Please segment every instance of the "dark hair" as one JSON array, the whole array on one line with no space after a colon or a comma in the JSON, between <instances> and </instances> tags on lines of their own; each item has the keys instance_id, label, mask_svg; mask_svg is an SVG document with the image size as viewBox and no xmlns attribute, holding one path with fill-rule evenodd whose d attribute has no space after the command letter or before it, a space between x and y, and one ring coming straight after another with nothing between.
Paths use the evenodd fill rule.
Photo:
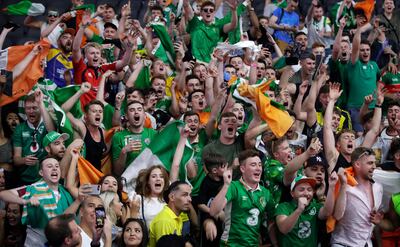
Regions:
<instances>
[{"instance_id":1,"label":"dark hair","mask_svg":"<svg viewBox=\"0 0 400 247\"><path fill-rule=\"evenodd\" d=\"M116 13L115 7L113 5L107 4L105 5L105 9L107 9L112 8L115 13Z\"/></svg>"},{"instance_id":2,"label":"dark hair","mask_svg":"<svg viewBox=\"0 0 400 247\"><path fill-rule=\"evenodd\" d=\"M189 80L195 79L199 81L201 80L195 75L193 74L189 74L191 75L187 75L185 79L186 84Z\"/></svg>"},{"instance_id":3,"label":"dark hair","mask_svg":"<svg viewBox=\"0 0 400 247\"><path fill-rule=\"evenodd\" d=\"M0 120L1 118L1 123L0 123L3 128L3 132L5 137L8 138L12 138L13 131L12 131L10 127L7 123L7 118L8 114L13 113L15 113L16 114L21 124L22 120L18 114L17 105L13 104L8 104L2 107L2 110L0 110L1 114Z\"/></svg>"},{"instance_id":4,"label":"dark hair","mask_svg":"<svg viewBox=\"0 0 400 247\"><path fill-rule=\"evenodd\" d=\"M220 117L219 122L220 124L223 118L235 117L236 119L236 115L232 112L228 111L230 112L223 112Z\"/></svg>"},{"instance_id":5,"label":"dark hair","mask_svg":"<svg viewBox=\"0 0 400 247\"><path fill-rule=\"evenodd\" d=\"M185 121L187 117L193 116L197 116L199 120L200 118L199 114L192 111L188 111L186 112L185 112L183 116L183 120Z\"/></svg>"},{"instance_id":6,"label":"dark hair","mask_svg":"<svg viewBox=\"0 0 400 247\"><path fill-rule=\"evenodd\" d=\"M238 155L238 157L240 165L243 165L247 159L253 157L257 157L255 156L259 157L259 153L256 150L252 149L248 149L241 151Z\"/></svg>"},{"instance_id":7,"label":"dark hair","mask_svg":"<svg viewBox=\"0 0 400 247\"><path fill-rule=\"evenodd\" d=\"M26 97L24 101L25 102L35 102L35 95L33 94L31 94L27 96Z\"/></svg>"},{"instance_id":8,"label":"dark hair","mask_svg":"<svg viewBox=\"0 0 400 247\"><path fill-rule=\"evenodd\" d=\"M212 172L210 171L214 168L220 167L227 162L225 158L225 157L220 154L211 151L209 152L203 152L202 157L203 163L205 166L208 172Z\"/></svg>"},{"instance_id":9,"label":"dark hair","mask_svg":"<svg viewBox=\"0 0 400 247\"><path fill-rule=\"evenodd\" d=\"M163 9L160 5L155 5L150 8L150 12L153 11L160 11L163 17L165 17L165 15Z\"/></svg>"},{"instance_id":10,"label":"dark hair","mask_svg":"<svg viewBox=\"0 0 400 247\"><path fill-rule=\"evenodd\" d=\"M392 160L394 160L394 157L395 153L399 151L400 149L400 138L393 138L391 143L390 145L389 154L388 152L389 156L388 158Z\"/></svg>"},{"instance_id":11,"label":"dark hair","mask_svg":"<svg viewBox=\"0 0 400 247\"><path fill-rule=\"evenodd\" d=\"M185 247L187 242L190 242L191 245L196 247L197 246L196 241L195 241L189 236L179 236L175 234L168 234L170 235L166 235L162 236L158 241L157 240L156 247L172 247L170 246L177 247Z\"/></svg>"},{"instance_id":12,"label":"dark hair","mask_svg":"<svg viewBox=\"0 0 400 247\"><path fill-rule=\"evenodd\" d=\"M126 111L128 111L129 106L133 104L140 104L143 108L144 106L145 105L141 102L136 100L134 100L132 101L127 104Z\"/></svg>"},{"instance_id":13,"label":"dark hair","mask_svg":"<svg viewBox=\"0 0 400 247\"><path fill-rule=\"evenodd\" d=\"M73 214L60 214L62 215L57 215L57 216L50 220L45 228L45 234L48 241L49 246L53 247L57 247L61 246L64 242L65 238L72 236L72 232L68 225L75 218Z\"/></svg>"},{"instance_id":14,"label":"dark hair","mask_svg":"<svg viewBox=\"0 0 400 247\"><path fill-rule=\"evenodd\" d=\"M197 89L195 90L189 94L188 98L188 102L191 102L192 100L193 93L194 94L200 92L204 94L205 96L205 92L204 91L200 89Z\"/></svg>"},{"instance_id":15,"label":"dark hair","mask_svg":"<svg viewBox=\"0 0 400 247\"><path fill-rule=\"evenodd\" d=\"M183 181L179 181L179 180L174 182L168 187L169 188L164 191L163 196L164 201L168 204L169 202L169 196L171 193L176 191L179 190L180 185L187 185L189 184Z\"/></svg>"},{"instance_id":16,"label":"dark hair","mask_svg":"<svg viewBox=\"0 0 400 247\"><path fill-rule=\"evenodd\" d=\"M84 111L86 114L89 110L90 106L95 105L100 105L102 109L104 109L104 105L101 101L94 99L84 106Z\"/></svg>"},{"instance_id":17,"label":"dark hair","mask_svg":"<svg viewBox=\"0 0 400 247\"><path fill-rule=\"evenodd\" d=\"M126 96L135 92L138 92L140 96L144 99L144 94L143 90L133 87L127 87L125 90L125 92Z\"/></svg>"},{"instance_id":18,"label":"dark hair","mask_svg":"<svg viewBox=\"0 0 400 247\"><path fill-rule=\"evenodd\" d=\"M140 247L146 247L149 240L149 237L148 230L143 220L139 219L132 218L128 218L124 224L122 230L122 232L119 245L117 246L121 247L125 247L126 245L124 241L124 233L129 223L134 222L138 223L142 229L142 240L139 246Z\"/></svg>"},{"instance_id":19,"label":"dark hair","mask_svg":"<svg viewBox=\"0 0 400 247\"><path fill-rule=\"evenodd\" d=\"M266 60L260 59L259 60L258 58L257 63L261 63L264 64L265 68L266 69L267 69L267 65L265 61Z\"/></svg>"},{"instance_id":20,"label":"dark hair","mask_svg":"<svg viewBox=\"0 0 400 247\"><path fill-rule=\"evenodd\" d=\"M314 42L312 45L312 49L316 48L321 47L325 48L326 47L323 43L316 41L318 42Z\"/></svg>"},{"instance_id":21,"label":"dark hair","mask_svg":"<svg viewBox=\"0 0 400 247\"><path fill-rule=\"evenodd\" d=\"M393 100L389 101L389 102L387 106L387 109L392 108L390 107L396 106L400 107L400 101L396 100Z\"/></svg>"},{"instance_id":22,"label":"dark hair","mask_svg":"<svg viewBox=\"0 0 400 247\"><path fill-rule=\"evenodd\" d=\"M148 183L150 176L151 172L155 169L160 169L164 177L164 187L162 192L159 196L159 199L162 200L164 191L167 189L169 181L169 176L165 168L161 165L155 165L145 169L143 169L139 172L136 184L136 188L135 189L136 193L141 195L144 197L149 197L151 193L151 189Z\"/></svg>"},{"instance_id":23,"label":"dark hair","mask_svg":"<svg viewBox=\"0 0 400 247\"><path fill-rule=\"evenodd\" d=\"M368 40L364 39L362 41L361 39L360 45L363 44L370 46L371 46L370 42Z\"/></svg>"},{"instance_id":24,"label":"dark hair","mask_svg":"<svg viewBox=\"0 0 400 247\"><path fill-rule=\"evenodd\" d=\"M201 4L201 9L202 9L207 6L211 6L214 7L214 10L216 6L215 5L212 1L206 1Z\"/></svg>"}]
</instances>

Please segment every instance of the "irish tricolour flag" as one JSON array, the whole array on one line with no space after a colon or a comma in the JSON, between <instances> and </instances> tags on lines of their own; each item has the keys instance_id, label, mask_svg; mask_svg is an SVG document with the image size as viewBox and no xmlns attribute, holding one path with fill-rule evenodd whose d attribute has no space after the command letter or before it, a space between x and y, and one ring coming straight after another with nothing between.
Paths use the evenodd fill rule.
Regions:
<instances>
[{"instance_id":1,"label":"irish tricolour flag","mask_svg":"<svg viewBox=\"0 0 400 247\"><path fill-rule=\"evenodd\" d=\"M24 0L14 4L9 5L1 11L5 12L10 15L22 15L37 16L42 15L45 11L45 7L43 4L37 3L32 3L32 2L28 0Z\"/></svg>"}]
</instances>

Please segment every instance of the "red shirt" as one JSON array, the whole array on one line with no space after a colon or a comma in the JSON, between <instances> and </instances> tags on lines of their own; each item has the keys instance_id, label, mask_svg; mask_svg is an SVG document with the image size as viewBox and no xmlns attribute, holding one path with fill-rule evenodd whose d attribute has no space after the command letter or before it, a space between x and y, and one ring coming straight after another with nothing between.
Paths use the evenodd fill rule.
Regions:
<instances>
[{"instance_id":1,"label":"red shirt","mask_svg":"<svg viewBox=\"0 0 400 247\"><path fill-rule=\"evenodd\" d=\"M109 64L104 64L97 68L91 67L84 62L82 57L77 63L73 62L74 72L74 80L75 84L81 84L84 82L89 82L92 86L89 92L82 95L80 99L82 108L88 103L92 100L96 99L98 88L101 78L102 74L108 70L112 70L116 71L116 62Z\"/></svg>"}]
</instances>

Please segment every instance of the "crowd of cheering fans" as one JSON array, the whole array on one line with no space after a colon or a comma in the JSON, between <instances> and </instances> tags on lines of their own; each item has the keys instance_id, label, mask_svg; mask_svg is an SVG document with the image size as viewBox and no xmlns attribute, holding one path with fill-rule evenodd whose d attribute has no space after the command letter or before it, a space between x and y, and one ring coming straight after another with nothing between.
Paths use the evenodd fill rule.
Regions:
<instances>
[{"instance_id":1,"label":"crowd of cheering fans","mask_svg":"<svg viewBox=\"0 0 400 247\"><path fill-rule=\"evenodd\" d=\"M400 244L400 15L396 0L359 0L128 0L117 6L111 1L104 4L71 0L69 9L61 9L26 0L2 7L2 14L24 16L23 23L8 22L1 28L0 39L0 246L54 247L65 246L100 247L129 246L271 246L394 247ZM40 34L40 39L23 43L11 42L7 36L20 27Z\"/></svg>"}]
</instances>

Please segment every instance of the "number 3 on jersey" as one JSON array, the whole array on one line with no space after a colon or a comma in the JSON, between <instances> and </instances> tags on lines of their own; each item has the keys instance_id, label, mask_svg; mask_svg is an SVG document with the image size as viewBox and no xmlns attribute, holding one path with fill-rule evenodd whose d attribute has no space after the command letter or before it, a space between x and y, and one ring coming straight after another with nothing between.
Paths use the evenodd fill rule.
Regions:
<instances>
[{"instance_id":1,"label":"number 3 on jersey","mask_svg":"<svg viewBox=\"0 0 400 247\"><path fill-rule=\"evenodd\" d=\"M260 212L258 208L254 208L250 210L249 209L249 213L252 215L248 217L246 221L249 226L256 226L258 223L258 217L260 213Z\"/></svg>"}]
</instances>

